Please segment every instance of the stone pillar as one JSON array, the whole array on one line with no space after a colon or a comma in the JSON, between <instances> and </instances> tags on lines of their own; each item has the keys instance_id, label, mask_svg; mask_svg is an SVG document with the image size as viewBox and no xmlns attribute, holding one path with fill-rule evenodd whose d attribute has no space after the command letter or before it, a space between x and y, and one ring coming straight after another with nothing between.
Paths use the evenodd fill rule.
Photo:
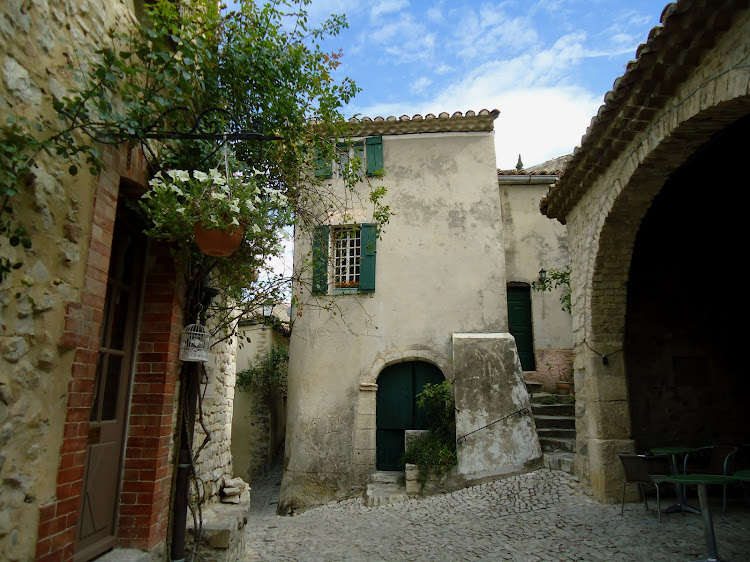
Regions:
<instances>
[{"instance_id":1,"label":"stone pillar","mask_svg":"<svg viewBox=\"0 0 750 562\"><path fill-rule=\"evenodd\" d=\"M593 496L600 501L620 501L624 472L617 453L624 452L630 453L635 452L635 444L631 438L631 425L627 381L622 353L615 353L609 357L606 366L598 355L590 354L586 359L586 375L584 379L585 407L579 414L586 420L577 419L577 430L582 433L578 440L578 452L584 462L588 461L587 473Z\"/></svg>"},{"instance_id":2,"label":"stone pillar","mask_svg":"<svg viewBox=\"0 0 750 562\"><path fill-rule=\"evenodd\" d=\"M376 398L378 385L374 383L360 383L359 404L357 410L354 443L354 454L352 466L352 482L367 482L370 476L376 469Z\"/></svg>"},{"instance_id":3,"label":"stone pillar","mask_svg":"<svg viewBox=\"0 0 750 562\"><path fill-rule=\"evenodd\" d=\"M456 429L457 437L470 433L522 409L528 408L527 412L520 415L513 415L469 436L458 445L458 473L465 478L473 479L522 471L539 463L542 455L514 339L509 333L488 333L484 334L453 334L454 389L456 404Z\"/></svg>"}]
</instances>

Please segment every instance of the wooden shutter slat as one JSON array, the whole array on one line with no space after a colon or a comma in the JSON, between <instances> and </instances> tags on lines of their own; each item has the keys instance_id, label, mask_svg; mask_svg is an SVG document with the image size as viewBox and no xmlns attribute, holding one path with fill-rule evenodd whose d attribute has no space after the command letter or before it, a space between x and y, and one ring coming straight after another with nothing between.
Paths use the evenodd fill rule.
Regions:
<instances>
[{"instance_id":1,"label":"wooden shutter slat","mask_svg":"<svg viewBox=\"0 0 750 562\"><path fill-rule=\"evenodd\" d=\"M313 279L312 294L326 294L328 291L328 261L329 233L330 227L326 225L319 225L315 227L313 242L313 253L312 257L313 275Z\"/></svg>"}]
</instances>

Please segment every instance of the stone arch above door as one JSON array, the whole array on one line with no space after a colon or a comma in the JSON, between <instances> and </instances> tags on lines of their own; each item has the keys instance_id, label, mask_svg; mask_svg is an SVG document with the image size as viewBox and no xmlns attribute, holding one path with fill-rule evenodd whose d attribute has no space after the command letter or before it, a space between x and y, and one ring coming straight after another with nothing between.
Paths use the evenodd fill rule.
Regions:
<instances>
[{"instance_id":1,"label":"stone arch above door","mask_svg":"<svg viewBox=\"0 0 750 562\"><path fill-rule=\"evenodd\" d=\"M453 381L452 360L442 354L431 349L421 348L401 348L379 353L376 358L369 372L362 377L361 386L373 385L377 385L377 379L382 371L387 367L393 364L408 361L422 361L433 364L440 369L446 380Z\"/></svg>"}]
</instances>

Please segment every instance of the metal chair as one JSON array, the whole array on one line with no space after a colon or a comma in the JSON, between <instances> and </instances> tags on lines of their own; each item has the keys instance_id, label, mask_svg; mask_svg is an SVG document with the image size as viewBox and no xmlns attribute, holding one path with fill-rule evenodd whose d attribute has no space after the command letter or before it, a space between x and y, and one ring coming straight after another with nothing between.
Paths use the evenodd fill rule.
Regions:
<instances>
[{"instance_id":1,"label":"metal chair","mask_svg":"<svg viewBox=\"0 0 750 562\"><path fill-rule=\"evenodd\" d=\"M662 468L668 468L666 457L649 455L643 455L624 453L618 453L625 472L625 481L623 484L622 494L621 515L624 515L625 493L627 483L634 483L638 484L646 509L648 510L648 503L643 484L653 485L656 489L657 505L657 513L658 521L661 522L660 490L659 485L666 482L666 474L654 474L653 472Z\"/></svg>"},{"instance_id":2,"label":"metal chair","mask_svg":"<svg viewBox=\"0 0 750 562\"><path fill-rule=\"evenodd\" d=\"M731 475L735 468L734 463L735 457L738 451L738 447L725 445L709 446L698 448L694 453L690 453L685 456L684 465L684 473L688 474L692 473L722 475ZM723 485L723 498L722 511L726 513L727 495L727 485Z\"/></svg>"}]
</instances>

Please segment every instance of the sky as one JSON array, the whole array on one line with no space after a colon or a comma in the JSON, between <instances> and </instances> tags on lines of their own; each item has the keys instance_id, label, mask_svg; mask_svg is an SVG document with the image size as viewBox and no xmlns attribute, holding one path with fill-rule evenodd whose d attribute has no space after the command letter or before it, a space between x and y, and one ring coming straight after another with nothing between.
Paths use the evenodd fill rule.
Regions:
<instances>
[{"instance_id":1,"label":"sky","mask_svg":"<svg viewBox=\"0 0 750 562\"><path fill-rule=\"evenodd\" d=\"M573 151L616 78L622 75L640 43L645 42L651 28L657 25L666 0L512 0L497 2L482 0L313 0L307 11L312 24L323 21L330 13L346 14L349 28L322 43L325 50L344 52L335 78L351 77L362 90L344 112L346 116L384 116L420 115L499 109L501 114L495 122L497 168L515 169L519 153L525 166L532 166Z\"/></svg>"}]
</instances>

